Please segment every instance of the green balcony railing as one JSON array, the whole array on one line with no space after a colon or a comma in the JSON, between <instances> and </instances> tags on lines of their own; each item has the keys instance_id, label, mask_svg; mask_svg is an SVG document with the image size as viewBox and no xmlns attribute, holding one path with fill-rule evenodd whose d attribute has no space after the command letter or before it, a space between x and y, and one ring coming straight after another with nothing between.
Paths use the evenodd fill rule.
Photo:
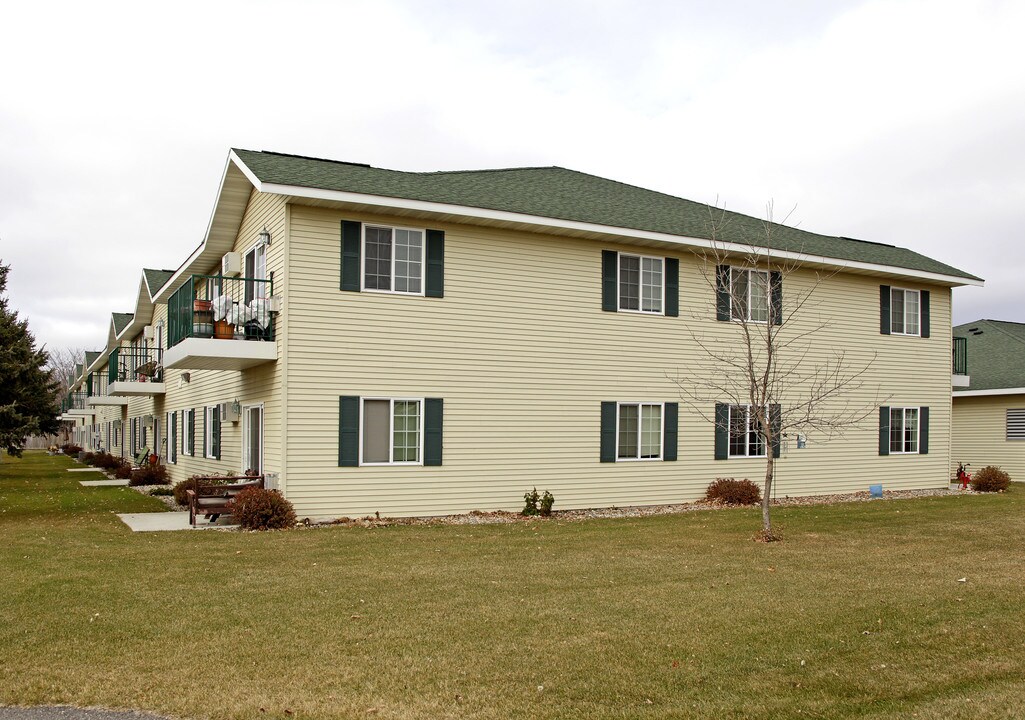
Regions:
<instances>
[{"instance_id":1,"label":"green balcony railing","mask_svg":"<svg viewBox=\"0 0 1025 720\"><path fill-rule=\"evenodd\" d=\"M168 348L173 347L186 338L209 338L266 341L274 340L274 317L270 310L270 299L273 294L273 281L251 278L202 275L193 275L168 300Z\"/></svg>"},{"instance_id":2,"label":"green balcony railing","mask_svg":"<svg viewBox=\"0 0 1025 720\"><path fill-rule=\"evenodd\" d=\"M61 408L66 412L70 410L80 410L86 408L87 393L82 391L76 392L69 392Z\"/></svg>"},{"instance_id":3,"label":"green balcony railing","mask_svg":"<svg viewBox=\"0 0 1025 720\"><path fill-rule=\"evenodd\" d=\"M952 373L956 375L968 375L968 358L967 337L953 337L952 369Z\"/></svg>"},{"instance_id":4,"label":"green balcony railing","mask_svg":"<svg viewBox=\"0 0 1025 720\"><path fill-rule=\"evenodd\" d=\"M114 348L109 355L108 364L108 384L118 381L118 359L120 351L120 348Z\"/></svg>"},{"instance_id":5,"label":"green balcony railing","mask_svg":"<svg viewBox=\"0 0 1025 720\"><path fill-rule=\"evenodd\" d=\"M108 367L108 376L111 382L134 382L138 381L149 382L163 382L162 349L157 347L139 346L123 346L111 352L111 363Z\"/></svg>"},{"instance_id":6,"label":"green balcony railing","mask_svg":"<svg viewBox=\"0 0 1025 720\"><path fill-rule=\"evenodd\" d=\"M87 387L86 392L88 397L98 397L107 395L108 379L108 372L98 371L90 374L87 378Z\"/></svg>"}]
</instances>

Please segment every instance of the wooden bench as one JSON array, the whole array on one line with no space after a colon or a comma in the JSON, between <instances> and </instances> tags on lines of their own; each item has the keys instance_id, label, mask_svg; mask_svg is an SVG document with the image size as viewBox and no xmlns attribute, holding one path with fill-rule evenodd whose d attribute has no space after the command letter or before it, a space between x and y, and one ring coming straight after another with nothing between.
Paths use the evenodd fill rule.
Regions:
<instances>
[{"instance_id":1,"label":"wooden bench","mask_svg":"<svg viewBox=\"0 0 1025 720\"><path fill-rule=\"evenodd\" d=\"M203 515L210 523L214 523L221 514L230 514L228 506L235 496L246 488L264 488L264 477L260 476L242 476L199 478L200 482L204 480L212 481L210 485L198 484L195 490L190 489L186 491L189 501L190 525L195 526L199 515ZM231 481L231 484L212 484L215 480L219 482Z\"/></svg>"}]
</instances>

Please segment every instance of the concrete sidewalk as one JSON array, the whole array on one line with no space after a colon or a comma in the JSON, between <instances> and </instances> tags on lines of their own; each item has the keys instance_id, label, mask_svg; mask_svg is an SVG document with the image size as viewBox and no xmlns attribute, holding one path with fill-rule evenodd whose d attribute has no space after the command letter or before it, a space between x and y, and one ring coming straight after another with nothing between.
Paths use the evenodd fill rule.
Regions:
<instances>
[{"instance_id":1,"label":"concrete sidewalk","mask_svg":"<svg viewBox=\"0 0 1025 720\"><path fill-rule=\"evenodd\" d=\"M217 522L212 524L200 518L196 527L189 525L189 511L181 511L177 512L125 513L116 515L134 532L148 532L190 530L223 529L232 529L237 528L238 524L229 524L222 515Z\"/></svg>"},{"instance_id":2,"label":"concrete sidewalk","mask_svg":"<svg viewBox=\"0 0 1025 720\"><path fill-rule=\"evenodd\" d=\"M47 706L25 707L0 706L0 720L167 720L162 716L133 711L118 711L99 708L80 708L64 705L58 706Z\"/></svg>"},{"instance_id":3,"label":"concrete sidewalk","mask_svg":"<svg viewBox=\"0 0 1025 720\"><path fill-rule=\"evenodd\" d=\"M88 487L109 486L129 486L129 479L107 479L105 480L101 480L79 481L80 485Z\"/></svg>"}]
</instances>

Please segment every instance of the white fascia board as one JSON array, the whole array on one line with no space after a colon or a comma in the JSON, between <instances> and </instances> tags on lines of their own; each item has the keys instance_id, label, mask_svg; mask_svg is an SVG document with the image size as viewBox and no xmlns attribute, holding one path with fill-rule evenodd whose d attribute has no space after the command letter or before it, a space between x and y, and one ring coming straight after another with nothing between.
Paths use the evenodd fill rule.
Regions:
<instances>
[{"instance_id":1,"label":"white fascia board","mask_svg":"<svg viewBox=\"0 0 1025 720\"><path fill-rule=\"evenodd\" d=\"M234 152L230 151L224 167L218 189L217 198L212 209L203 241L190 255L156 294L151 296L153 304L166 302L171 294L180 286L182 278L186 275L192 274L192 268L203 256L207 248L228 179L228 174L232 165L236 166L253 186L259 190L259 182L251 172Z\"/></svg>"},{"instance_id":2,"label":"white fascia board","mask_svg":"<svg viewBox=\"0 0 1025 720\"><path fill-rule=\"evenodd\" d=\"M913 278L942 284L984 286L984 281L898 267L794 252L772 250L735 243L719 243L704 239L576 221L563 220L525 214L424 201L403 199L342 191L264 183L250 173L236 156L235 161L251 180L258 191L312 199L352 203L486 219L603 234L621 237L625 236L677 245L690 248L715 249L730 253L755 254L761 257L820 264L832 267Z\"/></svg>"},{"instance_id":3,"label":"white fascia board","mask_svg":"<svg viewBox=\"0 0 1025 720\"><path fill-rule=\"evenodd\" d=\"M1011 395L1025 395L1025 388L995 388L997 389L955 391L952 393L954 398L963 397L979 397L988 396Z\"/></svg>"}]
</instances>

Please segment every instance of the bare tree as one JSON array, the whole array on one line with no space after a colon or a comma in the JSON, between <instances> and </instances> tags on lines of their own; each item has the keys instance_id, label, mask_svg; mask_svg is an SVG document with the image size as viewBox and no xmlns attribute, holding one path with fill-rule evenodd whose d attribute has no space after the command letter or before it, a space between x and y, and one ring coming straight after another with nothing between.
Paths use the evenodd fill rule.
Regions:
<instances>
[{"instance_id":1,"label":"bare tree","mask_svg":"<svg viewBox=\"0 0 1025 720\"><path fill-rule=\"evenodd\" d=\"M77 378L76 368L84 363L85 350L81 348L60 348L53 350L48 350L48 359L47 366L52 372L52 376L59 386L59 397L66 397L71 387ZM67 423L61 423L61 437L64 442L68 442L70 438Z\"/></svg>"},{"instance_id":2,"label":"bare tree","mask_svg":"<svg viewBox=\"0 0 1025 720\"><path fill-rule=\"evenodd\" d=\"M794 252L773 254L782 225L772 222L772 203L768 205L761 238L745 245L727 241L731 219L724 209L709 208L710 248L699 254L701 274L710 289L714 315L721 321L713 332L703 332L708 323L695 322L688 325L693 343L700 350L698 361L668 376L678 387L682 401L717 429L717 445L726 442L728 447L716 447L717 457L739 454L765 458L760 540L772 541L780 538L771 525L770 502L781 439L796 435L825 441L842 436L872 415L879 404L878 388L872 401L859 394L876 355L852 359L842 346L825 349L817 334L836 324L815 301L817 292L837 271L811 265ZM707 320L708 307L697 310Z\"/></svg>"}]
</instances>

